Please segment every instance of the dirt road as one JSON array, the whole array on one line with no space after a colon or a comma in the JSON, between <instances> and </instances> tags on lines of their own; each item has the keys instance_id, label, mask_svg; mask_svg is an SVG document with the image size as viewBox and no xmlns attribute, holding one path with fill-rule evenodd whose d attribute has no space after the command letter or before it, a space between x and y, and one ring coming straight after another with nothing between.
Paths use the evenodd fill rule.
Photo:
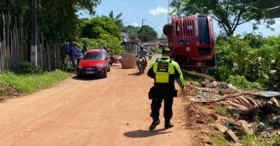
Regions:
<instances>
[{"instance_id":1,"label":"dirt road","mask_svg":"<svg viewBox=\"0 0 280 146\"><path fill-rule=\"evenodd\" d=\"M0 104L0 146L66 146L70 145L77 146L168 146L187 146L192 144L192 138L190 132L184 129L183 122L183 106L181 101L177 98L174 103L174 118L175 128L165 131L163 122L158 126L156 131L152 132L148 131L151 120L149 116L150 112L150 101L147 96L149 89L152 85L152 79L149 79L146 74L139 76L135 75L137 69L130 69L126 70L119 68L122 66L114 66L109 74L107 79L85 80L80 80L73 78L64 81L55 87L44 90L38 93L20 98L8 100ZM162 114L160 120L164 121Z\"/></svg>"}]
</instances>

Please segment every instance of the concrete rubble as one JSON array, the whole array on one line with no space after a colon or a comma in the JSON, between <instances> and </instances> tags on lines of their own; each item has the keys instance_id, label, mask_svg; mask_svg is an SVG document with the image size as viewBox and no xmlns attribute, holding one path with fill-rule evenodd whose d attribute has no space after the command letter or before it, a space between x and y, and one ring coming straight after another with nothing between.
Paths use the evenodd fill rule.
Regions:
<instances>
[{"instance_id":1,"label":"concrete rubble","mask_svg":"<svg viewBox=\"0 0 280 146\"><path fill-rule=\"evenodd\" d=\"M227 111L233 118L229 121L229 120L214 124L213 128L222 133L223 133L226 138L238 144L240 138L242 134L250 135L255 134L263 137L271 135L280 135L280 130L278 130L280 127L280 110L279 103L280 92L251 90L249 91L243 91L236 88L230 84L215 81L211 82L204 82L187 82L187 96L193 104L216 104L225 107Z\"/></svg>"}]
</instances>

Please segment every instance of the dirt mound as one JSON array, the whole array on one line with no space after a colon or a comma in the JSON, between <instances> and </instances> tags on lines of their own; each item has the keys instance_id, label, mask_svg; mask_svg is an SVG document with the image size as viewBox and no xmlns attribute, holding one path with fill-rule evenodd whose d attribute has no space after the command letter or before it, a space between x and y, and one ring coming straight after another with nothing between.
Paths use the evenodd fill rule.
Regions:
<instances>
[{"instance_id":1,"label":"dirt mound","mask_svg":"<svg viewBox=\"0 0 280 146\"><path fill-rule=\"evenodd\" d=\"M4 97L18 96L22 94L23 93L18 90L13 86L9 84L0 82L0 100L3 99L4 99Z\"/></svg>"},{"instance_id":2,"label":"dirt mound","mask_svg":"<svg viewBox=\"0 0 280 146\"><path fill-rule=\"evenodd\" d=\"M215 113L214 115L213 107L192 102L185 106L186 120L186 128L190 130L192 130L195 135L194 136L199 143L196 145L211 145L212 143L209 136L211 135L211 130L212 130L208 124L211 124L218 120L218 117Z\"/></svg>"},{"instance_id":3,"label":"dirt mound","mask_svg":"<svg viewBox=\"0 0 280 146\"><path fill-rule=\"evenodd\" d=\"M213 111L212 112L211 107L206 108L206 107L199 104L189 103L191 104L186 105L185 110L186 110L187 122L187 127L192 128L190 127L196 126L200 124L204 124L203 125L207 124L212 123L218 119L217 115L215 115Z\"/></svg>"}]
</instances>

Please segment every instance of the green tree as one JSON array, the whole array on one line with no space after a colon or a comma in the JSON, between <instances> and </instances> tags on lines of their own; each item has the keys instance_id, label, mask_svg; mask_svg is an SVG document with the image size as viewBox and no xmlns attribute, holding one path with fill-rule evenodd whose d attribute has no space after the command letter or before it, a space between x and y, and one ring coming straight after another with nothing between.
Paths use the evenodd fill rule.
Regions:
<instances>
[{"instance_id":1,"label":"green tree","mask_svg":"<svg viewBox=\"0 0 280 146\"><path fill-rule=\"evenodd\" d=\"M110 35L115 37L119 39L121 39L120 31L116 24L115 23L111 18L104 16L100 16L102 17L97 17L89 20L85 20L81 26L81 36L84 37L92 39L96 39L101 38L106 35Z\"/></svg>"},{"instance_id":2,"label":"green tree","mask_svg":"<svg viewBox=\"0 0 280 146\"><path fill-rule=\"evenodd\" d=\"M157 32L154 30L155 29L147 25L143 25L138 32L138 34L141 39L143 38L144 39L141 41L147 42L145 41L150 41L158 39L157 38Z\"/></svg>"},{"instance_id":3,"label":"green tree","mask_svg":"<svg viewBox=\"0 0 280 146\"><path fill-rule=\"evenodd\" d=\"M140 29L140 27L137 27L130 25L123 27L121 31L124 32L128 33L130 38L132 38L139 37L138 32Z\"/></svg>"},{"instance_id":4,"label":"green tree","mask_svg":"<svg viewBox=\"0 0 280 146\"><path fill-rule=\"evenodd\" d=\"M280 16L280 1L272 0L261 0L257 1L254 5L259 8L266 9L265 11L266 15L270 18L279 18Z\"/></svg>"},{"instance_id":5,"label":"green tree","mask_svg":"<svg viewBox=\"0 0 280 146\"><path fill-rule=\"evenodd\" d=\"M112 19L106 16L100 16L102 17L97 17L87 20L83 20L83 21L81 25L81 37L83 37L82 42L86 42L88 43L90 48L102 48L105 44L109 49L110 47L110 53L113 54L120 54L123 52L123 48L121 45L121 39L120 30Z\"/></svg>"},{"instance_id":6,"label":"green tree","mask_svg":"<svg viewBox=\"0 0 280 146\"><path fill-rule=\"evenodd\" d=\"M92 15L96 14L95 13L95 9L94 8L98 6L101 2L101 0L72 0L73 3L72 3L76 8L78 10L86 10Z\"/></svg>"},{"instance_id":7,"label":"green tree","mask_svg":"<svg viewBox=\"0 0 280 146\"><path fill-rule=\"evenodd\" d=\"M78 32L79 25L78 17L75 13L79 10L85 10L89 11L89 13L93 15L95 12L95 7L102 1L98 0L58 0L40 0L37 5L39 34L43 33L45 37L46 41L55 43L64 40L73 39L77 36ZM10 28L12 28L15 26L22 29L23 36L27 36L25 42L30 42L31 20L30 11L31 13L30 1L24 0L6 0L0 3L0 12L6 15L10 14L11 17ZM2 21L0 21L0 28L3 26ZM0 29L0 35L2 33L2 29ZM6 26L8 24L6 21Z\"/></svg>"},{"instance_id":8,"label":"green tree","mask_svg":"<svg viewBox=\"0 0 280 146\"><path fill-rule=\"evenodd\" d=\"M203 14L211 15L218 23L219 27L223 30L223 33L227 36L232 36L237 28L239 26L250 21L255 20L253 24L253 29L256 30L263 20L266 25L266 27L271 29L273 30L274 29L269 26L274 25L275 21L270 19L265 19L265 17L261 10L256 9L251 6L251 2L255 2L257 0L176 0L171 3L171 5L174 9L173 14L186 16L196 14L196 13Z\"/></svg>"},{"instance_id":9,"label":"green tree","mask_svg":"<svg viewBox=\"0 0 280 146\"><path fill-rule=\"evenodd\" d=\"M123 27L123 23L121 18L122 14L123 13L120 13L116 16L114 16L114 14L113 9L111 12L110 10L109 17L110 18L115 22L119 29L121 29Z\"/></svg>"}]
</instances>

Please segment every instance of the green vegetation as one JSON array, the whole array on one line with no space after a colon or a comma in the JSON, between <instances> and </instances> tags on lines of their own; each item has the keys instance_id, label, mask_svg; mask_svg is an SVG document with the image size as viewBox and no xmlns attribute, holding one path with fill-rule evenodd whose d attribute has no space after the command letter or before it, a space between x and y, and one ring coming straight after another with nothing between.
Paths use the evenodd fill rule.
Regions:
<instances>
[{"instance_id":1,"label":"green vegetation","mask_svg":"<svg viewBox=\"0 0 280 146\"><path fill-rule=\"evenodd\" d=\"M38 66L39 67L34 66L36 65L30 62L26 61L21 63L20 64L20 73L23 74L39 74L43 73L43 72L42 68Z\"/></svg>"},{"instance_id":2,"label":"green vegetation","mask_svg":"<svg viewBox=\"0 0 280 146\"><path fill-rule=\"evenodd\" d=\"M129 25L124 27L120 30L123 32L124 32L128 33L129 37L133 38L138 37L139 37L139 34L138 33L140 29L140 27L138 27Z\"/></svg>"},{"instance_id":3,"label":"green vegetation","mask_svg":"<svg viewBox=\"0 0 280 146\"><path fill-rule=\"evenodd\" d=\"M243 135L241 141L239 142L245 146L272 146L280 143L280 136L276 135L269 138L261 138L260 136L254 135ZM214 146L229 146L231 143L225 139L223 135L220 133L216 132L211 136L211 140Z\"/></svg>"},{"instance_id":4,"label":"green vegetation","mask_svg":"<svg viewBox=\"0 0 280 146\"><path fill-rule=\"evenodd\" d=\"M183 69L182 71L184 72L184 76L185 80L190 81L202 82L203 81L213 81L216 79L211 76L204 74L198 73L194 71L188 71Z\"/></svg>"},{"instance_id":5,"label":"green vegetation","mask_svg":"<svg viewBox=\"0 0 280 146\"><path fill-rule=\"evenodd\" d=\"M256 135L244 135L242 138L242 139L241 143L245 146L255 146L253 145L260 146L270 146L275 145L280 143L280 136L276 135L273 136L269 138L262 138Z\"/></svg>"},{"instance_id":6,"label":"green vegetation","mask_svg":"<svg viewBox=\"0 0 280 146\"><path fill-rule=\"evenodd\" d=\"M144 43L145 42L155 40L157 39L157 35L158 35L156 31L151 27L147 25L143 25L138 32L138 34L141 39L143 38Z\"/></svg>"},{"instance_id":7,"label":"green vegetation","mask_svg":"<svg viewBox=\"0 0 280 146\"><path fill-rule=\"evenodd\" d=\"M217 132L218 133L214 133L211 138L211 140L213 144L213 146L229 146L230 143L223 137L223 135Z\"/></svg>"},{"instance_id":8,"label":"green vegetation","mask_svg":"<svg viewBox=\"0 0 280 146\"><path fill-rule=\"evenodd\" d=\"M218 65L217 69L208 72L218 80L224 81L228 81L230 83L243 89L254 88L261 89L265 89L280 90L280 36L276 37L272 36L264 39L261 35L245 34L243 37L239 35L238 36L226 38L219 36L217 40L216 51L217 61Z\"/></svg>"},{"instance_id":9,"label":"green vegetation","mask_svg":"<svg viewBox=\"0 0 280 146\"><path fill-rule=\"evenodd\" d=\"M116 16L114 16L114 12L112 11L111 10L109 14L109 18L111 18L115 23L119 29L122 29L124 27L123 25L122 18L121 20L122 13L120 13Z\"/></svg>"},{"instance_id":10,"label":"green vegetation","mask_svg":"<svg viewBox=\"0 0 280 146\"><path fill-rule=\"evenodd\" d=\"M142 39L142 37L144 42L156 40L158 35L154 28L151 27L147 25L143 25L143 27L139 27L128 25L129 26L125 26L120 30L123 32L129 33L128 34L130 38L134 38L137 37L141 39Z\"/></svg>"},{"instance_id":11,"label":"green vegetation","mask_svg":"<svg viewBox=\"0 0 280 146\"><path fill-rule=\"evenodd\" d=\"M162 53L162 49L154 48L151 49L151 50L153 54L161 54Z\"/></svg>"},{"instance_id":12,"label":"green vegetation","mask_svg":"<svg viewBox=\"0 0 280 146\"><path fill-rule=\"evenodd\" d=\"M48 88L61 81L71 76L69 75L71 74L63 72L59 70L56 70L52 72L48 72L40 74L24 74L26 75L17 74L9 72L0 74L0 82L5 83L7 83L13 86L19 90L24 93L34 93L40 90L41 89Z\"/></svg>"},{"instance_id":13,"label":"green vegetation","mask_svg":"<svg viewBox=\"0 0 280 146\"><path fill-rule=\"evenodd\" d=\"M196 13L201 14L211 15L217 21L219 26L222 30L222 33L226 36L233 36L238 26L253 20L253 29L258 29L258 25L262 24L262 19L266 26L266 27L272 29L271 25L275 24L275 21L271 19L266 19L266 18L262 10L253 8L250 4L258 0L238 0L240 1L234 0L224 0L220 1L216 0L175 0L177 1L172 1L171 5L174 9L173 14L180 16L188 16Z\"/></svg>"},{"instance_id":14,"label":"green vegetation","mask_svg":"<svg viewBox=\"0 0 280 146\"><path fill-rule=\"evenodd\" d=\"M214 107L217 114L227 117L231 116L230 115L228 112L226 107L221 105L218 105Z\"/></svg>"},{"instance_id":15,"label":"green vegetation","mask_svg":"<svg viewBox=\"0 0 280 146\"><path fill-rule=\"evenodd\" d=\"M89 20L84 20L81 24L81 35L82 39L81 39L80 43L87 42L88 46L89 49L94 48L102 48L105 44L109 49L110 47L110 53L113 54L121 54L124 50L122 45L121 47L121 43L122 39L120 33L120 31L116 23L110 18L106 16L101 16L103 17L99 17L93 18Z\"/></svg>"},{"instance_id":16,"label":"green vegetation","mask_svg":"<svg viewBox=\"0 0 280 146\"><path fill-rule=\"evenodd\" d=\"M91 15L95 15L95 7L100 4L101 0L71 0L73 1L65 0L42 0L38 2L37 8L38 16L38 34L40 38L42 32L46 41L46 42L53 43L59 43L65 40L74 40L77 35L78 35L79 31L79 26L78 28L79 22L78 16L76 13L80 10L87 10ZM10 28L18 26L22 26L18 28L26 35L24 42L30 43L31 41L30 33L31 29L31 18L30 14L31 10L31 1L23 0L8 0L6 1L1 1L0 6L0 12L6 15L10 14L11 18L11 22L6 22L4 25L1 20L0 27L0 33L1 35L3 30L2 26L10 24Z\"/></svg>"}]
</instances>

